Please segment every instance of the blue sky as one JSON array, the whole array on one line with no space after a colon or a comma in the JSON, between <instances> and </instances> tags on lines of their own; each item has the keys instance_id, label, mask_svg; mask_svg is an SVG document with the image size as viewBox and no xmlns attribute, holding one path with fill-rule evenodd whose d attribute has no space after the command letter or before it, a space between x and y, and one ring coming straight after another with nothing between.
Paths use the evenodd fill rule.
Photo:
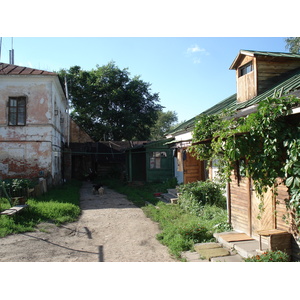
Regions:
<instances>
[{"instance_id":1,"label":"blue sky","mask_svg":"<svg viewBox=\"0 0 300 300\"><path fill-rule=\"evenodd\" d=\"M57 71L62 68L68 68L78 64L82 69L89 70L108 63L113 60L120 69L127 68L131 76L138 75L146 82L151 83L151 91L160 94L160 104L164 106L164 111L171 110L177 113L179 121L187 120L236 92L235 72L228 69L238 53L241 49L250 50L273 51L286 52L284 37L152 37L44 37L13 37L13 46L15 53L15 64L35 68L52 71ZM2 45L1 62L9 63L9 51L12 46L12 37L2 37Z\"/></svg>"}]
</instances>

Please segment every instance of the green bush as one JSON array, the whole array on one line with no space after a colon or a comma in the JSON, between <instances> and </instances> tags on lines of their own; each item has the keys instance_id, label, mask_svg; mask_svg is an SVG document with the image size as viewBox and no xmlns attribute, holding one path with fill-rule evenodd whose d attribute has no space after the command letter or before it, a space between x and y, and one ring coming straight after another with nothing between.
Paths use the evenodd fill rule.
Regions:
<instances>
[{"instance_id":1,"label":"green bush","mask_svg":"<svg viewBox=\"0 0 300 300\"><path fill-rule=\"evenodd\" d=\"M206 181L202 181L194 182L179 186L178 190L180 194L179 199L179 204L182 209L193 214L199 215L204 205L208 204L217 206L222 208L226 208L226 199L224 195L223 196L224 191L221 185L217 183L208 180Z\"/></svg>"},{"instance_id":2,"label":"green bush","mask_svg":"<svg viewBox=\"0 0 300 300\"><path fill-rule=\"evenodd\" d=\"M245 259L245 262L288 262L289 260L289 256L285 252L278 250L276 251L267 251L260 255L258 255L248 258Z\"/></svg>"}]
</instances>

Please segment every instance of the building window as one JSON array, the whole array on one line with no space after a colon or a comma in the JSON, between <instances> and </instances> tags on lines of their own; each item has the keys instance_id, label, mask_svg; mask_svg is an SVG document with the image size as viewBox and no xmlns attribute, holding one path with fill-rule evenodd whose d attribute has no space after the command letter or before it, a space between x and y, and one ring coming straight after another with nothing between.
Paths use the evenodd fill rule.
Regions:
<instances>
[{"instance_id":1,"label":"building window","mask_svg":"<svg viewBox=\"0 0 300 300\"><path fill-rule=\"evenodd\" d=\"M26 98L24 97L11 97L9 98L8 107L8 124L14 126L22 126L26 124Z\"/></svg>"},{"instance_id":2,"label":"building window","mask_svg":"<svg viewBox=\"0 0 300 300\"><path fill-rule=\"evenodd\" d=\"M167 153L165 152L150 152L150 169L161 169L162 167L162 161L161 163L162 158L166 158L167 157Z\"/></svg>"},{"instance_id":3,"label":"building window","mask_svg":"<svg viewBox=\"0 0 300 300\"><path fill-rule=\"evenodd\" d=\"M240 77L245 75L253 71L253 67L252 63L249 63L239 68L239 75Z\"/></svg>"}]
</instances>

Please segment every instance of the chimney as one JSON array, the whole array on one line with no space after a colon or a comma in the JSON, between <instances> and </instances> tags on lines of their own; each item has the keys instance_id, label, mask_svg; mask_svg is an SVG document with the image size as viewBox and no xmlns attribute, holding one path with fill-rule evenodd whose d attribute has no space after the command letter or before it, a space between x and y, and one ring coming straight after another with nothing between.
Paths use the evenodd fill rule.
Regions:
<instances>
[{"instance_id":1,"label":"chimney","mask_svg":"<svg viewBox=\"0 0 300 300\"><path fill-rule=\"evenodd\" d=\"M10 50L9 51L9 62L10 64L14 64L14 49Z\"/></svg>"}]
</instances>

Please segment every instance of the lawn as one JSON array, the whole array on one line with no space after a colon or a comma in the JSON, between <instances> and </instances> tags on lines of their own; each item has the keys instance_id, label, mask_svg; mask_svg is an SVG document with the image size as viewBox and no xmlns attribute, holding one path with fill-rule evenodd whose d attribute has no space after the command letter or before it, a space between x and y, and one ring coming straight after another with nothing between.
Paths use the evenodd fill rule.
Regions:
<instances>
[{"instance_id":1,"label":"lawn","mask_svg":"<svg viewBox=\"0 0 300 300\"><path fill-rule=\"evenodd\" d=\"M0 215L0 238L10 234L30 231L34 231L37 224L47 221L52 222L58 225L67 222L75 221L80 216L79 199L79 191L82 183L78 181L72 181L61 186L53 188L46 193L36 198L31 198L27 200L28 207L18 214L11 216ZM10 207L9 201L5 198L0 198L0 209L1 211Z\"/></svg>"}]
</instances>

